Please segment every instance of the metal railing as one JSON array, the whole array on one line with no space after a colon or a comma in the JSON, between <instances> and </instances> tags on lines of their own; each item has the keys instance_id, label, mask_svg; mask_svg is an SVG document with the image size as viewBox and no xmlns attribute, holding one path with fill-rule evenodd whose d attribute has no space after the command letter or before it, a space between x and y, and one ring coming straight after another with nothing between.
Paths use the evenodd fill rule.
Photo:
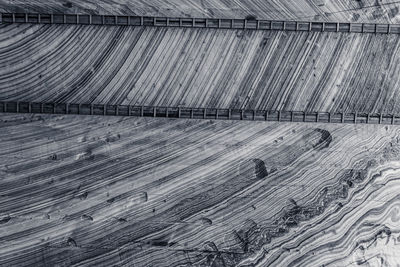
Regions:
<instances>
[{"instance_id":1,"label":"metal railing","mask_svg":"<svg viewBox=\"0 0 400 267\"><path fill-rule=\"evenodd\" d=\"M0 102L0 112L9 113L28 113L51 114L99 115L110 116L129 116L144 117L167 118L194 119L221 120L271 121L280 122L302 122L325 123L349 123L354 124L358 123L371 124L385 124L400 125L400 115L387 114L351 113L310 112L292 111L277 111L238 109L202 108L172 107L145 106L94 104L54 103L18 102Z\"/></svg>"},{"instance_id":2,"label":"metal railing","mask_svg":"<svg viewBox=\"0 0 400 267\"><path fill-rule=\"evenodd\" d=\"M92 25L136 26L174 27L193 28L241 29L260 30L310 31L323 32L341 32L364 33L400 34L400 24L385 24L363 23L316 22L288 21L263 20L249 19L225 19L203 18L179 18L159 17L137 16L96 15L80 14L38 14L16 13L1 13L1 23L28 23L51 24L69 24Z\"/></svg>"}]
</instances>

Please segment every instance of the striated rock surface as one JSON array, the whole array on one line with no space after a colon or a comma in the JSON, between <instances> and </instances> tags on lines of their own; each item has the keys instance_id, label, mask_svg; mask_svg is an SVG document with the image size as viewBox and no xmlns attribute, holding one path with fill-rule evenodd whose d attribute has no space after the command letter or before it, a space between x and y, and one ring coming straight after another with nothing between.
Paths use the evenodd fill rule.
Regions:
<instances>
[{"instance_id":1,"label":"striated rock surface","mask_svg":"<svg viewBox=\"0 0 400 267\"><path fill-rule=\"evenodd\" d=\"M9 266L293 266L340 266L385 264L391 266L397 264L400 226L400 160L400 128L396 126L249 122L128 118L117 117L4 114L0 119L0 265Z\"/></svg>"},{"instance_id":2,"label":"striated rock surface","mask_svg":"<svg viewBox=\"0 0 400 267\"><path fill-rule=\"evenodd\" d=\"M308 111L400 113L399 73L400 69L400 35L314 32L301 32L158 28L146 27L116 27L49 25L27 25L0 25L0 101L30 101L171 106Z\"/></svg>"}]
</instances>

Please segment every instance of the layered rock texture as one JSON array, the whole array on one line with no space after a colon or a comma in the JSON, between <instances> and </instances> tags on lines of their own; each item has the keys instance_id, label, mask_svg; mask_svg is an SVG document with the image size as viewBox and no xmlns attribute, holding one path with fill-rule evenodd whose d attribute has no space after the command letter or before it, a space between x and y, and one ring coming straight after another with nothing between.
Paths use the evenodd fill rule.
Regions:
<instances>
[{"instance_id":1,"label":"layered rock texture","mask_svg":"<svg viewBox=\"0 0 400 267\"><path fill-rule=\"evenodd\" d=\"M400 111L400 35L363 33L133 26L31 24L3 23L0 29L0 266L128 266L143 267L324 266L398 266L400 262L400 126L382 124L398 122ZM278 20L373 23L400 23L399 5L396 1L256 0L76 1L0 0L0 12L55 14L98 14L198 18L272 19ZM338 123L330 123L214 120L209 118L205 110L224 109L229 119L233 108L238 116L257 116L255 110L267 110L278 116L309 114L314 115L317 122L321 112L331 112ZM73 115L67 108L92 110L102 103L104 115L120 115L118 105L148 106L143 113L167 107L176 113L204 108L204 119L196 119L119 116ZM39 107L44 113L64 106L66 114L31 114ZM106 104L115 109L109 114ZM365 119L357 121L357 113Z\"/></svg>"},{"instance_id":2,"label":"layered rock texture","mask_svg":"<svg viewBox=\"0 0 400 267\"><path fill-rule=\"evenodd\" d=\"M0 101L74 102L81 103L196 107L277 110L386 113L400 113L399 75L400 69L400 35L345 33L236 30L164 28L156 27L130 27L13 24L0 26Z\"/></svg>"},{"instance_id":3,"label":"layered rock texture","mask_svg":"<svg viewBox=\"0 0 400 267\"><path fill-rule=\"evenodd\" d=\"M10 115L1 116L1 211L1 236L0 263L5 266L68 265L85 266L224 266L305 266L314 265L348 266L384 262L389 266L398 262L400 203L399 130L398 126L325 124L312 124L151 119L88 116Z\"/></svg>"}]
</instances>

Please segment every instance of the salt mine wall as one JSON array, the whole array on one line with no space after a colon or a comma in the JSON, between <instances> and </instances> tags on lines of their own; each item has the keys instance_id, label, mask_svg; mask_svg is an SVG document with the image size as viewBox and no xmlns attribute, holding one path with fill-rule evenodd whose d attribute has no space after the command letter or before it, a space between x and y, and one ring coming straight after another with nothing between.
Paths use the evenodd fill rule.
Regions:
<instances>
[{"instance_id":1,"label":"salt mine wall","mask_svg":"<svg viewBox=\"0 0 400 267\"><path fill-rule=\"evenodd\" d=\"M204 28L190 28L168 26L167 19L165 27L52 24L38 24L18 21L11 14L0 25L0 266L123 266L136 267L373 266L399 266L400 225L400 27L386 34L377 33L378 24L373 33L339 32L339 23L335 32L319 31L305 30L283 30L218 29ZM295 21L359 23L400 23L399 2L391 0L336 1L322 0L163 0L120 1L0 0L0 13L86 14L198 18ZM119 109L140 107L141 116L118 113ZM276 119L267 120L270 110ZM225 109L226 114L218 114L218 109ZM92 109L101 105L100 113Z\"/></svg>"},{"instance_id":2,"label":"salt mine wall","mask_svg":"<svg viewBox=\"0 0 400 267\"><path fill-rule=\"evenodd\" d=\"M266 31L240 30L164 28L156 27L128 27L12 24L0 26L0 101L62 102L108 104L199 107L299 111L390 113L400 113L400 75L400 57L399 46L400 34L361 34L357 33Z\"/></svg>"},{"instance_id":3,"label":"salt mine wall","mask_svg":"<svg viewBox=\"0 0 400 267\"><path fill-rule=\"evenodd\" d=\"M400 196L399 126L246 122L127 118L94 116L36 115L10 114L1 116L0 170L1 222L0 264L7 266L68 266L72 265L87 266L231 266L307 266L348 266L365 261L371 264L377 260L374 256L378 253L383 261L392 267L398 261Z\"/></svg>"}]
</instances>

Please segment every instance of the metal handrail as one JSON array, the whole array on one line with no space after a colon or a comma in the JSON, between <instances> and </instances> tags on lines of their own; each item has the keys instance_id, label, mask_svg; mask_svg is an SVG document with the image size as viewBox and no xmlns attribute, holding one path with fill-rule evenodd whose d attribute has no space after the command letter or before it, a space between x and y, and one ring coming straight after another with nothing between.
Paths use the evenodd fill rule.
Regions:
<instances>
[{"instance_id":1,"label":"metal handrail","mask_svg":"<svg viewBox=\"0 0 400 267\"><path fill-rule=\"evenodd\" d=\"M72 103L48 103L26 102L9 101L5 102L0 102L0 112L7 113L22 113L88 115L119 116L153 117L158 118L197 119L218 120L234 120L257 121L294 122L329 123L372 124L383 124L400 125L400 115L375 113L368 113L354 112L350 113L338 112L311 112L297 111L275 110L234 109L222 108L201 108L179 107L147 106L98 104Z\"/></svg>"},{"instance_id":2,"label":"metal handrail","mask_svg":"<svg viewBox=\"0 0 400 267\"><path fill-rule=\"evenodd\" d=\"M99 15L81 14L39 14L17 13L1 13L0 22L4 24L11 23L27 23L50 24L68 24L91 25L128 26L143 26L166 27L201 28L228 29L270 30L295 31L337 32L395 34L400 34L400 24L353 23L329 22L310 21L306 22L302 21L287 21L267 20L245 19L209 18L184 18L162 17L140 16Z\"/></svg>"}]
</instances>

